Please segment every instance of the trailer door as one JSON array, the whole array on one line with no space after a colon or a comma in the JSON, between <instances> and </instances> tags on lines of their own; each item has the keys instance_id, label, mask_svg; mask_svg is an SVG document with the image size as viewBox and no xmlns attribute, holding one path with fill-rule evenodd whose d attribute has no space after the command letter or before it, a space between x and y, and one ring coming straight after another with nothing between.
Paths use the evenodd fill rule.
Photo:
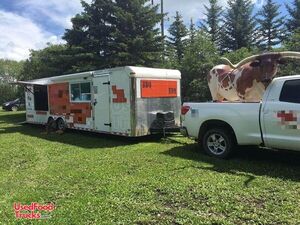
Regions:
<instances>
[{"instance_id":1,"label":"trailer door","mask_svg":"<svg viewBox=\"0 0 300 225\"><path fill-rule=\"evenodd\" d=\"M96 76L93 81L94 101L93 100L94 112L94 129L98 131L107 132L111 132L111 128L110 107L110 82L109 75L103 75L99 76Z\"/></svg>"}]
</instances>

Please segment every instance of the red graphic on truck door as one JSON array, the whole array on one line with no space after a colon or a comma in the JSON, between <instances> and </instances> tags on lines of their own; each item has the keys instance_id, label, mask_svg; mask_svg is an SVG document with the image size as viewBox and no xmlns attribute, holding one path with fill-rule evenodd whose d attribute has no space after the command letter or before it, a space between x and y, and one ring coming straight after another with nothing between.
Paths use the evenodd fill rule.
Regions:
<instances>
[{"instance_id":1,"label":"red graphic on truck door","mask_svg":"<svg viewBox=\"0 0 300 225\"><path fill-rule=\"evenodd\" d=\"M283 129L300 129L300 112L294 111L280 111L276 113L276 117L280 120L279 123Z\"/></svg>"},{"instance_id":2,"label":"red graphic on truck door","mask_svg":"<svg viewBox=\"0 0 300 225\"><path fill-rule=\"evenodd\" d=\"M141 83L141 97L144 98L168 98L177 97L178 92L177 87L177 81L159 80L142 80Z\"/></svg>"}]
</instances>

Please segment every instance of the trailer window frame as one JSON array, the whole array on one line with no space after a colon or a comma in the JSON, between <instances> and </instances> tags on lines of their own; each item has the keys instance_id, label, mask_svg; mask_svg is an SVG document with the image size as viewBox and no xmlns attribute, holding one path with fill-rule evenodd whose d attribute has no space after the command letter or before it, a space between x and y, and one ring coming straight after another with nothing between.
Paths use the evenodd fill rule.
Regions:
<instances>
[{"instance_id":1,"label":"trailer window frame","mask_svg":"<svg viewBox=\"0 0 300 225\"><path fill-rule=\"evenodd\" d=\"M69 84L69 88L70 102L75 103L90 103L92 100L92 92L91 81L79 81L75 82L70 82ZM79 85L79 96L83 96L81 95L84 94L88 95L90 99L88 100L73 100L73 96L72 98L73 93L72 89L72 85ZM82 89L81 85L83 84L87 84L88 82L89 86L89 93L85 92L82 93Z\"/></svg>"}]
</instances>

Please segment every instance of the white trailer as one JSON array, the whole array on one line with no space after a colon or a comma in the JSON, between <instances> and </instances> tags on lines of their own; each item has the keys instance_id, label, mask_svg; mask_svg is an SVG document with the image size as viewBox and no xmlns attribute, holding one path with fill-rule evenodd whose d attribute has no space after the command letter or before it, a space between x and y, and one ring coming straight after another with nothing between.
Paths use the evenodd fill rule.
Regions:
<instances>
[{"instance_id":1,"label":"white trailer","mask_svg":"<svg viewBox=\"0 0 300 225\"><path fill-rule=\"evenodd\" d=\"M26 107L26 120L28 123L43 124L53 124L59 129L67 128L134 137L148 135L153 132L176 128L180 126L180 110L181 106L180 87L181 73L177 70L159 69L127 66L111 69L100 70L27 81L20 81L17 83L26 85L25 91Z\"/></svg>"}]
</instances>

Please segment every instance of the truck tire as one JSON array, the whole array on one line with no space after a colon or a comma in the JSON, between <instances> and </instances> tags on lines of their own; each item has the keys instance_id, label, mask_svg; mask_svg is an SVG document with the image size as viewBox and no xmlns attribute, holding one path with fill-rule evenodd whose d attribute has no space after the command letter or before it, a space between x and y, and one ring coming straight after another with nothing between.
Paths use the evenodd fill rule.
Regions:
<instances>
[{"instance_id":1,"label":"truck tire","mask_svg":"<svg viewBox=\"0 0 300 225\"><path fill-rule=\"evenodd\" d=\"M202 139L202 146L206 153L211 156L224 159L228 157L232 152L234 147L234 143L233 138L231 134L228 130L218 128L214 128L206 131Z\"/></svg>"}]
</instances>

